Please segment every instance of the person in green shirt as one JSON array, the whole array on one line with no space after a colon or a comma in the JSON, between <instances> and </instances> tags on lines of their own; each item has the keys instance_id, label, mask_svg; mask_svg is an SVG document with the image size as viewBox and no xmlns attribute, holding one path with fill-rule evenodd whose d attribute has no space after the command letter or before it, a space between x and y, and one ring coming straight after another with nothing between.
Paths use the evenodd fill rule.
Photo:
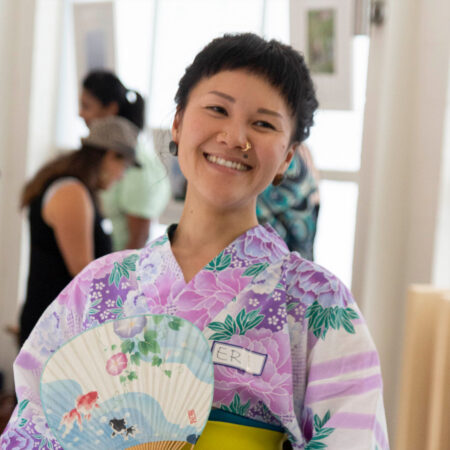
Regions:
<instances>
[{"instance_id":1,"label":"person in green shirt","mask_svg":"<svg viewBox=\"0 0 450 450\"><path fill-rule=\"evenodd\" d=\"M129 169L122 180L101 196L103 212L104 216L110 219L112 223L112 233L113 247L116 251L128 248L142 248L149 238L151 222L159 217L165 208L170 198L170 184L167 171L144 137L140 136L136 150L137 159L142 167ZM142 131L144 125L144 112L145 104L143 98L138 92L127 89L114 73L104 70L94 70L83 79L79 113L89 127L92 120L113 115L121 116L131 121Z\"/></svg>"}]
</instances>

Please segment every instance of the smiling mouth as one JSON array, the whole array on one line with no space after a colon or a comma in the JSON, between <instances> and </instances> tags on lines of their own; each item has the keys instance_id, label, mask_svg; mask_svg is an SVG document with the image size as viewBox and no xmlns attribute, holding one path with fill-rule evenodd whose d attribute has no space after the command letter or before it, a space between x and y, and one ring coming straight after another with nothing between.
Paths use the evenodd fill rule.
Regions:
<instances>
[{"instance_id":1,"label":"smiling mouth","mask_svg":"<svg viewBox=\"0 0 450 450\"><path fill-rule=\"evenodd\" d=\"M220 157L204 153L205 158L210 162L214 164L215 164L236 170L243 172L246 171L250 170L251 167L241 163L227 160Z\"/></svg>"}]
</instances>

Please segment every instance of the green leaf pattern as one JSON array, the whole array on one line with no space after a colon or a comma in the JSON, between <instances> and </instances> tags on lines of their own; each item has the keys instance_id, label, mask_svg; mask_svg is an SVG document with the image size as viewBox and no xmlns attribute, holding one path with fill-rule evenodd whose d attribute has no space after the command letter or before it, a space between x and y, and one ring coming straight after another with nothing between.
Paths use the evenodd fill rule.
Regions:
<instances>
[{"instance_id":1,"label":"green leaf pattern","mask_svg":"<svg viewBox=\"0 0 450 450\"><path fill-rule=\"evenodd\" d=\"M215 271L220 272L224 270L230 266L232 258L230 254L224 255L223 251L205 266L205 270L211 271Z\"/></svg>"},{"instance_id":2,"label":"green leaf pattern","mask_svg":"<svg viewBox=\"0 0 450 450\"><path fill-rule=\"evenodd\" d=\"M314 415L314 434L310 441L305 445L305 450L314 450L325 449L329 446L323 442L320 442L332 434L335 429L328 427L324 427L330 418L330 413L329 409L321 420L318 415Z\"/></svg>"},{"instance_id":3,"label":"green leaf pattern","mask_svg":"<svg viewBox=\"0 0 450 450\"><path fill-rule=\"evenodd\" d=\"M259 263L251 265L247 268L243 274L243 276L248 276L255 277L260 273L266 269L269 265L268 263Z\"/></svg>"},{"instance_id":4,"label":"green leaf pattern","mask_svg":"<svg viewBox=\"0 0 450 450\"><path fill-rule=\"evenodd\" d=\"M151 246L151 248L164 245L165 243L169 241L168 235L166 234L161 237L161 238L154 242Z\"/></svg>"},{"instance_id":5,"label":"green leaf pattern","mask_svg":"<svg viewBox=\"0 0 450 450\"><path fill-rule=\"evenodd\" d=\"M226 317L224 322L215 321L210 323L207 327L216 332L211 335L209 339L214 340L229 340L235 334L244 335L249 330L259 325L266 315L260 314L260 309L251 310L248 314L244 307L238 314L235 320L229 313Z\"/></svg>"},{"instance_id":6,"label":"green leaf pattern","mask_svg":"<svg viewBox=\"0 0 450 450\"><path fill-rule=\"evenodd\" d=\"M221 405L221 409L225 411L243 416L245 416L250 406L250 401L249 399L247 403L241 405L241 400L239 395L236 393L232 401L229 405Z\"/></svg>"},{"instance_id":7,"label":"green leaf pattern","mask_svg":"<svg viewBox=\"0 0 450 450\"><path fill-rule=\"evenodd\" d=\"M130 272L136 271L136 262L138 259L138 254L133 254L124 258L121 263L115 262L108 281L109 285L114 283L118 288L122 278L130 279Z\"/></svg>"},{"instance_id":8,"label":"green leaf pattern","mask_svg":"<svg viewBox=\"0 0 450 450\"><path fill-rule=\"evenodd\" d=\"M305 318L309 319L308 324L308 329L312 330L313 334L318 338L325 339L327 333L330 328L337 330L339 330L342 326L348 333L355 334L355 329L351 321L359 318L358 313L349 307L344 308L337 306L323 308L316 299L313 304L308 307L305 314Z\"/></svg>"}]
</instances>

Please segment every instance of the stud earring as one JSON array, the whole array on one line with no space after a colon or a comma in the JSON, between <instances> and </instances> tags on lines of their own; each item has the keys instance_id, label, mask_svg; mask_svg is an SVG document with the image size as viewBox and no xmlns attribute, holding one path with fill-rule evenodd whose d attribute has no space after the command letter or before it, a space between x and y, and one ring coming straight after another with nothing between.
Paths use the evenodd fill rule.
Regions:
<instances>
[{"instance_id":1,"label":"stud earring","mask_svg":"<svg viewBox=\"0 0 450 450\"><path fill-rule=\"evenodd\" d=\"M272 182L273 187L274 186L277 186L281 184L283 182L284 178L284 174L276 174Z\"/></svg>"},{"instance_id":2,"label":"stud earring","mask_svg":"<svg viewBox=\"0 0 450 450\"><path fill-rule=\"evenodd\" d=\"M173 156L177 156L178 154L178 144L174 141L172 139L169 143L169 151Z\"/></svg>"}]
</instances>

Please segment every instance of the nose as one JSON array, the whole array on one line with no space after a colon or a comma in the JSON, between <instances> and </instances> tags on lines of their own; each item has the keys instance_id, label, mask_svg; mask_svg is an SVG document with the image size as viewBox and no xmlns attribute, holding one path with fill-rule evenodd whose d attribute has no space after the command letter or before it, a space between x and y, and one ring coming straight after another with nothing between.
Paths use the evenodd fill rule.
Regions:
<instances>
[{"instance_id":1,"label":"nose","mask_svg":"<svg viewBox=\"0 0 450 450\"><path fill-rule=\"evenodd\" d=\"M226 146L231 149L242 149L246 147L248 141L247 137L246 128L240 124L230 124L232 125L223 128L217 135L217 142Z\"/></svg>"}]
</instances>

